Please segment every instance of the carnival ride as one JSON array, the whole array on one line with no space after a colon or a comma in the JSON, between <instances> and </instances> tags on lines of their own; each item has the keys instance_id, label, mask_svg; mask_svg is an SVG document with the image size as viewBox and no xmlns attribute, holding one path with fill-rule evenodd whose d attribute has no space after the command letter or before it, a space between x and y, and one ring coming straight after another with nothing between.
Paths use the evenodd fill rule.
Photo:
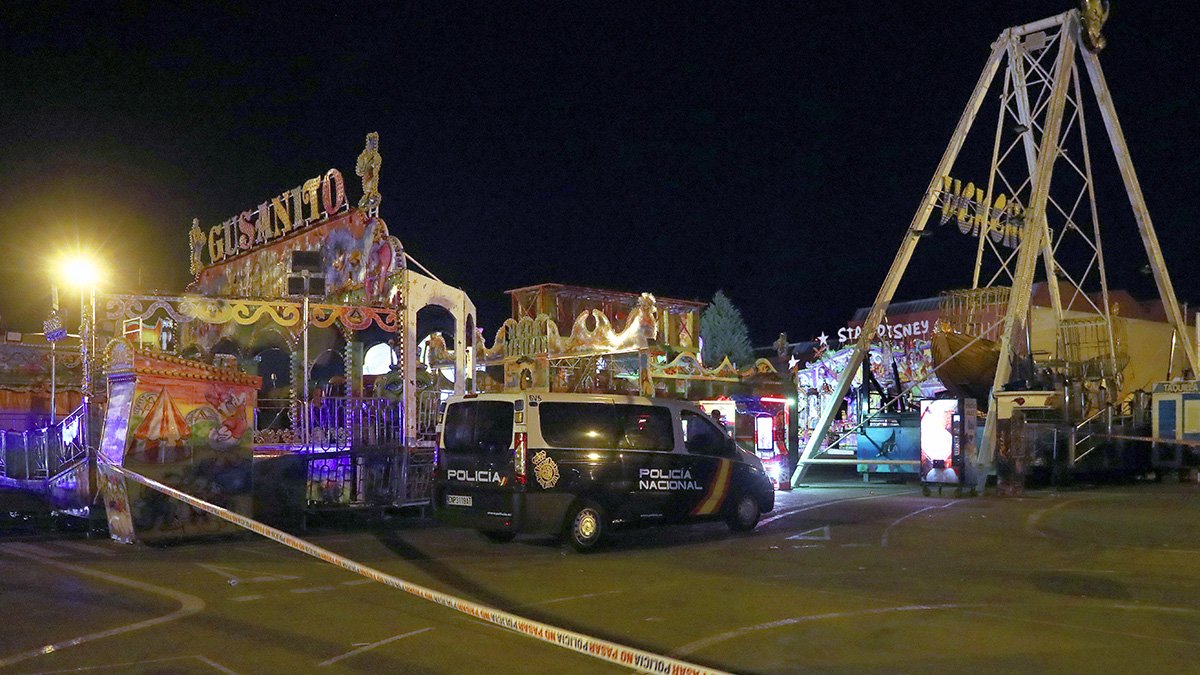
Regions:
<instances>
[{"instance_id":1,"label":"carnival ride","mask_svg":"<svg viewBox=\"0 0 1200 675\"><path fill-rule=\"evenodd\" d=\"M940 226L954 225L963 234L978 238L969 287L943 295L944 320L933 339L934 373L961 395L977 399L987 412L981 444L969 459L970 480L981 489L995 460L999 422L996 398L1005 389L1031 388L1039 372L1052 382L1074 381L1077 390L1091 391L1090 402L1073 418L1068 410L1063 423L1072 425L1118 405L1131 395L1126 346L1108 287L1087 122L1084 77L1119 169L1169 324L1178 336L1188 334L1097 55L1104 43L1100 30L1107 13L1093 11L1098 3L1085 3L1082 9L1004 30L992 45L991 52L847 360L829 396L834 402L846 397L919 243L935 231L930 221L936 207L941 206ZM954 178L956 161L986 100L999 100L987 174L978 184ZM1039 260L1044 270L1053 337L1044 354L1035 353L1030 304ZM799 481L833 429L839 406L825 405L803 452L793 481ZM1197 363L1196 348L1185 338L1182 348L1193 371ZM1004 73L999 97L987 97L1002 64Z\"/></svg>"},{"instance_id":2,"label":"carnival ride","mask_svg":"<svg viewBox=\"0 0 1200 675\"><path fill-rule=\"evenodd\" d=\"M251 457L255 479L254 510L266 499L289 503L262 506L273 514L302 514L318 507L395 506L427 503L431 482L437 393L418 386L419 319L428 311L444 312L456 348L450 389L462 393L474 368L475 307L464 292L443 282L407 254L380 216L378 135L370 134L356 166L364 191L357 205L350 204L341 173L334 168L205 230L194 220L189 235L192 281L180 295L107 294L83 321L84 345L94 345L96 334L111 339L103 365L94 346L83 352L83 381L108 381L107 395L85 396L85 410L15 446L6 438L4 457L39 457L23 485L53 494L56 508L85 510L100 487L113 502L110 512L131 514L134 530L118 527L113 531L158 530L164 522L151 503L119 488L116 473L98 474L106 466L162 467L173 481L215 481L196 472L220 469L219 493L240 495L235 510L248 511ZM364 353L380 344L391 351L389 372L367 375L363 368ZM172 518L176 534L187 534L186 519Z\"/></svg>"}]
</instances>

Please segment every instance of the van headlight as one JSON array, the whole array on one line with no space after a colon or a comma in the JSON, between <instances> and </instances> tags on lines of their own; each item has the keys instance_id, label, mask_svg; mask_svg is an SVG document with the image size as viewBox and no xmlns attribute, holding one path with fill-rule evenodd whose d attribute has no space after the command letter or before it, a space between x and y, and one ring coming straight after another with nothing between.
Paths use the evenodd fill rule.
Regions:
<instances>
[{"instance_id":1,"label":"van headlight","mask_svg":"<svg viewBox=\"0 0 1200 675\"><path fill-rule=\"evenodd\" d=\"M774 481L779 482L782 476L782 466L777 462L764 462L763 465L764 470L767 476Z\"/></svg>"}]
</instances>

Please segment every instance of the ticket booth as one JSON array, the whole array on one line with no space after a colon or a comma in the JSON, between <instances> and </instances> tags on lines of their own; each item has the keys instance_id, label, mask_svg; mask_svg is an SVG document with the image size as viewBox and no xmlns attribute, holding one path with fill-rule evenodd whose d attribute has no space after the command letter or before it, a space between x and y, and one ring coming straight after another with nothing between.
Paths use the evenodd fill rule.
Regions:
<instances>
[{"instance_id":1,"label":"ticket booth","mask_svg":"<svg viewBox=\"0 0 1200 675\"><path fill-rule=\"evenodd\" d=\"M1156 440L1152 457L1153 467L1160 469L1180 469L1184 467L1190 454L1186 441L1200 442L1200 380L1179 382L1161 382L1154 385L1152 393L1152 435ZM1170 441L1184 441L1175 443Z\"/></svg>"}]
</instances>

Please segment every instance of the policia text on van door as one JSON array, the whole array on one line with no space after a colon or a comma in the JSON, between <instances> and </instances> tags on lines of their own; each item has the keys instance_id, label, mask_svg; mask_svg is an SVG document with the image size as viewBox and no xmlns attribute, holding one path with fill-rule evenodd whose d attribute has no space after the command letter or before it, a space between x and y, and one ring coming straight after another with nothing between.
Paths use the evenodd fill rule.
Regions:
<instances>
[{"instance_id":1,"label":"policia text on van door","mask_svg":"<svg viewBox=\"0 0 1200 675\"><path fill-rule=\"evenodd\" d=\"M563 533L576 550L590 550L599 544L612 526L724 519L735 532L753 530L761 514L774 508L774 492L757 456L738 448L702 410L688 402L621 396L581 394L516 394L468 395L449 399L439 429L439 454L435 504L443 521L476 528L495 541L509 541L518 533Z\"/></svg>"}]
</instances>

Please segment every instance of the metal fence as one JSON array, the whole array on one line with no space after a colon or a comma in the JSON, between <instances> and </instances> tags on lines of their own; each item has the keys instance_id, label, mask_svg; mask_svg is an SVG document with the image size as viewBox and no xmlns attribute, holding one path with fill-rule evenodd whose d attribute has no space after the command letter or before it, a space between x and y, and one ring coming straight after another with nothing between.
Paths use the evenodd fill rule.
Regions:
<instances>
[{"instance_id":1,"label":"metal fence","mask_svg":"<svg viewBox=\"0 0 1200 675\"><path fill-rule=\"evenodd\" d=\"M309 506L403 506L427 503L432 492L433 462L433 447L408 447L405 441L404 414L402 402L382 398L326 397L310 404L310 450L313 454L308 461L306 495ZM438 400L435 396L418 398L417 414L418 440L432 439Z\"/></svg>"},{"instance_id":2,"label":"metal fence","mask_svg":"<svg viewBox=\"0 0 1200 675\"><path fill-rule=\"evenodd\" d=\"M291 415L292 400L285 398L258 398L254 413L255 430L258 432L269 431L279 432L292 429Z\"/></svg>"},{"instance_id":3,"label":"metal fence","mask_svg":"<svg viewBox=\"0 0 1200 675\"><path fill-rule=\"evenodd\" d=\"M430 503L432 498L436 460L436 451L434 447L417 447L408 449L404 454L402 471L396 476L402 483L393 487L394 503L398 506L421 505Z\"/></svg>"},{"instance_id":4,"label":"metal fence","mask_svg":"<svg viewBox=\"0 0 1200 675\"><path fill-rule=\"evenodd\" d=\"M310 441L314 450L327 451L366 448L395 447L402 445L404 436L402 407L401 402L380 398L327 397L310 403Z\"/></svg>"},{"instance_id":5,"label":"metal fence","mask_svg":"<svg viewBox=\"0 0 1200 675\"><path fill-rule=\"evenodd\" d=\"M417 506L429 503L431 497L435 464L433 448L399 448L391 451L358 453L341 452L309 456L307 461L306 502L309 507L362 506Z\"/></svg>"},{"instance_id":6,"label":"metal fence","mask_svg":"<svg viewBox=\"0 0 1200 675\"><path fill-rule=\"evenodd\" d=\"M434 396L420 398L418 434L420 446L413 448L405 446L403 409L401 402L380 398L327 397L310 404L310 442L305 499L309 505L416 505L427 503L431 495L435 453L431 441L436 420L438 398ZM0 431L0 477L15 480L46 480L88 457L87 423L82 405L56 425L28 431ZM260 430L280 428L290 411L278 405L255 418Z\"/></svg>"},{"instance_id":7,"label":"metal fence","mask_svg":"<svg viewBox=\"0 0 1200 675\"><path fill-rule=\"evenodd\" d=\"M417 435L419 439L431 441L436 437L436 427L440 401L440 392L434 390L420 392L416 398L416 419Z\"/></svg>"}]
</instances>

